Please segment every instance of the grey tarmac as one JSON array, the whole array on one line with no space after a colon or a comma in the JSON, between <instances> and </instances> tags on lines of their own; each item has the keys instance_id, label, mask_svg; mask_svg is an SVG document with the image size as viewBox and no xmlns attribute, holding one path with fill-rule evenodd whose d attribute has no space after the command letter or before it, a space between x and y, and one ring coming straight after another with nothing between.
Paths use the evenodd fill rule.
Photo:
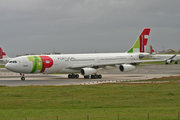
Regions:
<instances>
[{"instance_id":1,"label":"grey tarmac","mask_svg":"<svg viewBox=\"0 0 180 120\"><path fill-rule=\"evenodd\" d=\"M98 73L103 75L102 79L84 79L82 75L81 74L79 79L69 79L67 78L68 74L29 74L25 75L26 79L25 81L21 81L20 79L20 75L18 73L14 73L9 71L4 68L1 68L0 71L0 85L3 86L26 86L35 85L33 86L42 85L55 85L59 86L66 85L86 85L104 83L110 82L125 81L144 80L148 79L165 77L172 76L179 76L180 74L180 65L171 64L167 65L151 65L153 64L149 65L139 67L138 66L136 70L127 72L120 72L118 68L116 69L110 70L106 70L98 72Z\"/></svg>"}]
</instances>

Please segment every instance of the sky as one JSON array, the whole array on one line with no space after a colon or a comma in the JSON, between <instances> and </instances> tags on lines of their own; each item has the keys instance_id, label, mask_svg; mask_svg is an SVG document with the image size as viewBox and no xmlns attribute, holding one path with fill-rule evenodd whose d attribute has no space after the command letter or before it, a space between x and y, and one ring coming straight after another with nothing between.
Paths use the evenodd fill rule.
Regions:
<instances>
[{"instance_id":1,"label":"sky","mask_svg":"<svg viewBox=\"0 0 180 120\"><path fill-rule=\"evenodd\" d=\"M160 51L169 49L180 50L180 0L2 0L0 6L0 45L9 57L14 57L18 55L30 53L34 53L61 52L69 54L70 53L94 53L95 51L99 53L124 52L130 49L144 28L151 28L147 49L148 52L149 45L152 45L156 51Z\"/></svg>"}]
</instances>

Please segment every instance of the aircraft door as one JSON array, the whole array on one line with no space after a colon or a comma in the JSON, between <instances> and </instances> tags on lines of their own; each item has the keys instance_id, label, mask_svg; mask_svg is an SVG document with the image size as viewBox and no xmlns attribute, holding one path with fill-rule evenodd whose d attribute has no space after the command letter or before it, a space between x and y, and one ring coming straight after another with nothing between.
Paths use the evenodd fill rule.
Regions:
<instances>
[{"instance_id":1,"label":"aircraft door","mask_svg":"<svg viewBox=\"0 0 180 120\"><path fill-rule=\"evenodd\" d=\"M96 59L97 64L98 63L100 63L100 58L98 56Z\"/></svg>"},{"instance_id":2,"label":"aircraft door","mask_svg":"<svg viewBox=\"0 0 180 120\"><path fill-rule=\"evenodd\" d=\"M52 60L54 60L54 64L57 65L58 65L58 59L56 57Z\"/></svg>"},{"instance_id":3,"label":"aircraft door","mask_svg":"<svg viewBox=\"0 0 180 120\"><path fill-rule=\"evenodd\" d=\"M28 67L27 59L26 58L22 58L23 62L23 67Z\"/></svg>"}]
</instances>

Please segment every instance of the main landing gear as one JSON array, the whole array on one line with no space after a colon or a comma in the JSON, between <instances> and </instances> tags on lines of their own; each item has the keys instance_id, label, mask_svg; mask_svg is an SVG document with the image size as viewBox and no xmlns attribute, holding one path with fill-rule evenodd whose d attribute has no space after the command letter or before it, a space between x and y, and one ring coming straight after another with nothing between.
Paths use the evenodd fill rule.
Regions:
<instances>
[{"instance_id":1,"label":"main landing gear","mask_svg":"<svg viewBox=\"0 0 180 120\"><path fill-rule=\"evenodd\" d=\"M69 73L68 78L79 78L79 75L77 74L70 74Z\"/></svg>"},{"instance_id":2,"label":"main landing gear","mask_svg":"<svg viewBox=\"0 0 180 120\"><path fill-rule=\"evenodd\" d=\"M95 75L89 75L83 77L86 79L90 79L88 78L95 79L101 79L102 77L102 75L100 74L93 74ZM70 79L72 79L77 78L75 79L79 78L79 75L78 74L69 74L68 77Z\"/></svg>"},{"instance_id":3,"label":"main landing gear","mask_svg":"<svg viewBox=\"0 0 180 120\"><path fill-rule=\"evenodd\" d=\"M95 75L91 75L91 79L101 79L102 77L102 75L100 74L93 74ZM84 76L85 79L89 79L89 74L88 76Z\"/></svg>"},{"instance_id":4,"label":"main landing gear","mask_svg":"<svg viewBox=\"0 0 180 120\"><path fill-rule=\"evenodd\" d=\"M178 64L177 60L176 62L175 60L175 64ZM168 62L167 62L164 64L168 64Z\"/></svg>"},{"instance_id":5,"label":"main landing gear","mask_svg":"<svg viewBox=\"0 0 180 120\"><path fill-rule=\"evenodd\" d=\"M25 81L25 78L23 73L20 73L21 79L23 81Z\"/></svg>"}]
</instances>

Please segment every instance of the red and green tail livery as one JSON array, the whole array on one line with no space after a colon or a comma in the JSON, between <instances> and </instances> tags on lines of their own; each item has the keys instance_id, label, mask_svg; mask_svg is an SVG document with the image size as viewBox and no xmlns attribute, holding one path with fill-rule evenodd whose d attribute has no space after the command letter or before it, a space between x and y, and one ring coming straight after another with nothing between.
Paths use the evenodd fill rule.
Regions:
<instances>
[{"instance_id":1,"label":"red and green tail livery","mask_svg":"<svg viewBox=\"0 0 180 120\"><path fill-rule=\"evenodd\" d=\"M150 54L155 54L155 50L153 48L151 44L150 46Z\"/></svg>"},{"instance_id":2,"label":"red and green tail livery","mask_svg":"<svg viewBox=\"0 0 180 120\"><path fill-rule=\"evenodd\" d=\"M148 39L150 32L150 28L145 28L140 35L132 47L129 51L126 52L130 53L141 52L145 52L145 47L147 44Z\"/></svg>"},{"instance_id":3,"label":"red and green tail livery","mask_svg":"<svg viewBox=\"0 0 180 120\"><path fill-rule=\"evenodd\" d=\"M6 53L2 51L4 50L0 47L0 59L3 59L3 56L6 56Z\"/></svg>"}]
</instances>

